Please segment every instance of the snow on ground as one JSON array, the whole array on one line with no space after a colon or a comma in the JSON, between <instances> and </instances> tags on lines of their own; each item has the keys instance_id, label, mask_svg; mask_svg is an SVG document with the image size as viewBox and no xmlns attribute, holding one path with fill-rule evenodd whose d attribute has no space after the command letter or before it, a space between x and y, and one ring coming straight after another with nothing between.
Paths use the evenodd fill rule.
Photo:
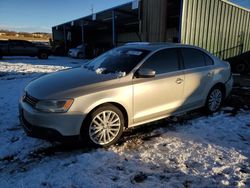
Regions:
<instances>
[{"instance_id":1,"label":"snow on ground","mask_svg":"<svg viewBox=\"0 0 250 188\"><path fill-rule=\"evenodd\" d=\"M182 117L160 121L142 127L127 131L122 139L118 144L107 149L93 149L81 146L75 142L69 144L53 143L33 138L27 137L20 126L18 119L18 100L22 93L23 88L33 79L44 74L64 69L82 65L84 61L62 57L51 57L47 60L39 60L35 58L11 57L0 60L0 187L109 187L222 187L226 186L233 187L250 187L250 111L245 109L235 113L234 108L226 107L216 114L209 116L205 116L199 113L191 113Z\"/></svg>"}]
</instances>

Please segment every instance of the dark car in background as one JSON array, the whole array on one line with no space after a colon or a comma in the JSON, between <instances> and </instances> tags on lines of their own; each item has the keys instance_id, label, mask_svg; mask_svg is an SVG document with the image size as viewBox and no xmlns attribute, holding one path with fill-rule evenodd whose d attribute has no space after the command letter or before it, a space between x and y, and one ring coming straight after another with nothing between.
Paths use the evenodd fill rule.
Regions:
<instances>
[{"instance_id":1,"label":"dark car in background","mask_svg":"<svg viewBox=\"0 0 250 188\"><path fill-rule=\"evenodd\" d=\"M2 58L4 56L36 56L40 59L48 59L48 56L51 55L51 48L49 45L41 44L36 44L28 41L22 40L1 40L0 43L0 58Z\"/></svg>"},{"instance_id":2,"label":"dark car in background","mask_svg":"<svg viewBox=\"0 0 250 188\"><path fill-rule=\"evenodd\" d=\"M230 62L232 68L232 72L234 73L245 74L250 73L250 51L243 53L234 57L227 59L228 62Z\"/></svg>"}]
</instances>

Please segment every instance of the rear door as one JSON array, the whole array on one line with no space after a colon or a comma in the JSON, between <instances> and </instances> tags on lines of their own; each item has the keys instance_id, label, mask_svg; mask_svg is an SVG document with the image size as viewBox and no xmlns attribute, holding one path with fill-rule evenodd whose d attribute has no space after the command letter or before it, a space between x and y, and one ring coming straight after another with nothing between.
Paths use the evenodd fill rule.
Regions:
<instances>
[{"instance_id":1,"label":"rear door","mask_svg":"<svg viewBox=\"0 0 250 188\"><path fill-rule=\"evenodd\" d=\"M145 61L139 69L151 69L156 71L156 76L152 78L133 78L133 90L134 94L133 98L134 114L134 123L142 122L176 112L182 104L183 102L184 77L183 72L180 68L178 50L174 49L163 49L165 50L158 51Z\"/></svg>"},{"instance_id":2,"label":"rear door","mask_svg":"<svg viewBox=\"0 0 250 188\"><path fill-rule=\"evenodd\" d=\"M183 96L185 99L184 107L188 109L191 108L197 107L203 105L204 100L206 99L208 92L211 87L211 83L213 75L212 67L213 63L210 57L206 54L200 50L191 48L182 48L181 50L184 67L185 83Z\"/></svg>"}]
</instances>

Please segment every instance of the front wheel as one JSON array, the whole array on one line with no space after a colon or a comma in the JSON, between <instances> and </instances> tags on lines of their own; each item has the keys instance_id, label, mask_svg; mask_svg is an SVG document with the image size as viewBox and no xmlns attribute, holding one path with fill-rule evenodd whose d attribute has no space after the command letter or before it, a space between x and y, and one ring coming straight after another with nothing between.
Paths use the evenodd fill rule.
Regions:
<instances>
[{"instance_id":1,"label":"front wheel","mask_svg":"<svg viewBox=\"0 0 250 188\"><path fill-rule=\"evenodd\" d=\"M38 56L39 59L48 59L48 54L45 52L40 52Z\"/></svg>"},{"instance_id":2,"label":"front wheel","mask_svg":"<svg viewBox=\"0 0 250 188\"><path fill-rule=\"evenodd\" d=\"M208 95L206 103L205 108L208 113L213 113L219 110L222 104L223 100L223 91L221 87L215 87L211 89Z\"/></svg>"},{"instance_id":3,"label":"front wheel","mask_svg":"<svg viewBox=\"0 0 250 188\"><path fill-rule=\"evenodd\" d=\"M116 143L122 134L124 127L124 117L121 111L116 107L112 105L106 105L98 108L92 112L84 123L83 126L82 133L82 137L83 141L86 141L91 144L98 147L107 147Z\"/></svg>"}]
</instances>

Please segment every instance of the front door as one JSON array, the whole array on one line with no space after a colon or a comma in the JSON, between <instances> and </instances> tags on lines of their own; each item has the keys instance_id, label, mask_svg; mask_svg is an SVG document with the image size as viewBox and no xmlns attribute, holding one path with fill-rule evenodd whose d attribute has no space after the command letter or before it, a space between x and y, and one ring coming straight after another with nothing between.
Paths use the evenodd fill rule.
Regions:
<instances>
[{"instance_id":1,"label":"front door","mask_svg":"<svg viewBox=\"0 0 250 188\"><path fill-rule=\"evenodd\" d=\"M182 98L183 94L184 84L184 77L183 72L180 68L179 63L178 53L176 49L165 49L155 53L151 57L147 59L139 69L151 69L156 71L156 76L152 78L133 78L133 90L134 98L133 102L134 106L134 123L138 123L152 119L159 118L168 114L172 114L178 111L181 106L183 102Z\"/></svg>"}]
</instances>

